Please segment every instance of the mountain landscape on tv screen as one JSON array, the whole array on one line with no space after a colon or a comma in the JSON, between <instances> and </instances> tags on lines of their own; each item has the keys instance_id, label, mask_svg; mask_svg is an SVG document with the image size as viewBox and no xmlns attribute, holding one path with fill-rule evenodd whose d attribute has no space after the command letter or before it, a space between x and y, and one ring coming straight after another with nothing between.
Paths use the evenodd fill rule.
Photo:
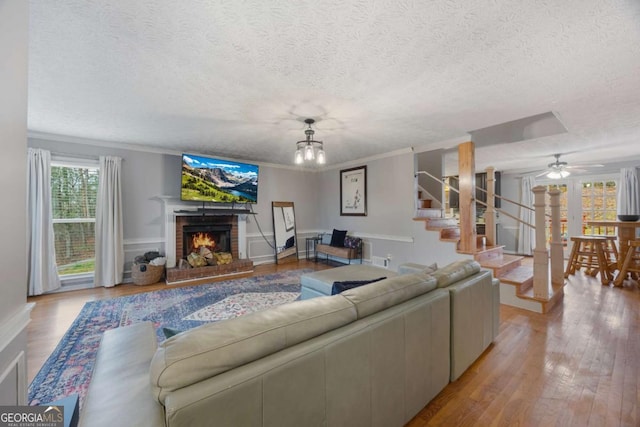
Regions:
<instances>
[{"instance_id":1,"label":"mountain landscape on tv screen","mask_svg":"<svg viewBox=\"0 0 640 427\"><path fill-rule=\"evenodd\" d=\"M182 174L181 199L188 201L218 202L229 203L257 203L258 183L258 166L192 155L183 155L182 164Z\"/></svg>"}]
</instances>

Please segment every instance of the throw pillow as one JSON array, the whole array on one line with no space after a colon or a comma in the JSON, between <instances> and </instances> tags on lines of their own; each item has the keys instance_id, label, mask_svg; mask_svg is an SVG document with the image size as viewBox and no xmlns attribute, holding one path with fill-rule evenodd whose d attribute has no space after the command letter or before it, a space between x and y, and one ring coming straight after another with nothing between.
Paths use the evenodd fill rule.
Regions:
<instances>
[{"instance_id":1,"label":"throw pillow","mask_svg":"<svg viewBox=\"0 0 640 427\"><path fill-rule=\"evenodd\" d=\"M294 242L295 240L293 235L292 237L288 238L285 244L285 249L286 249L290 248L294 246Z\"/></svg>"},{"instance_id":2,"label":"throw pillow","mask_svg":"<svg viewBox=\"0 0 640 427\"><path fill-rule=\"evenodd\" d=\"M163 333L167 339L179 333L183 332L183 331L175 329L164 327L163 326L162 331Z\"/></svg>"},{"instance_id":3,"label":"throw pillow","mask_svg":"<svg viewBox=\"0 0 640 427\"><path fill-rule=\"evenodd\" d=\"M337 281L333 282L332 289L332 295L338 294L344 291L368 284L372 283L386 279L386 275L385 277L381 277L376 279L369 280L349 281Z\"/></svg>"},{"instance_id":4,"label":"throw pillow","mask_svg":"<svg viewBox=\"0 0 640 427\"><path fill-rule=\"evenodd\" d=\"M345 236L344 243L344 247L355 249L359 248L361 241L361 239L357 237L349 236Z\"/></svg>"},{"instance_id":5,"label":"throw pillow","mask_svg":"<svg viewBox=\"0 0 640 427\"><path fill-rule=\"evenodd\" d=\"M334 229L333 231L330 245L336 247L344 247L344 242L347 231L345 230L338 230Z\"/></svg>"}]
</instances>

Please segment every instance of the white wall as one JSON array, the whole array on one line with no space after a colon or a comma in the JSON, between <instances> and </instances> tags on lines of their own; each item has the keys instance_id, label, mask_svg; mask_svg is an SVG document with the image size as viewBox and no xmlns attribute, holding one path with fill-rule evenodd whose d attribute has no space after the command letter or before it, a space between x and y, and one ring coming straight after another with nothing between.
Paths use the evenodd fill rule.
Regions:
<instances>
[{"instance_id":1,"label":"white wall","mask_svg":"<svg viewBox=\"0 0 640 427\"><path fill-rule=\"evenodd\" d=\"M2 149L0 160L0 198L3 202L4 209L0 210L0 231L4 244L0 246L0 269L2 276L0 283L0 405L13 405L26 402L26 367L24 363L26 350L26 326L29 320L29 309L26 303L27 284L26 277L26 194L27 97L28 17L28 1L0 0L0 142Z\"/></svg>"},{"instance_id":2,"label":"white wall","mask_svg":"<svg viewBox=\"0 0 640 427\"><path fill-rule=\"evenodd\" d=\"M438 232L424 230L425 222L414 221L414 153L409 152L362 162L349 167L367 165L367 216L362 217L340 216L339 200L340 196L339 180L340 174L339 168L320 172L319 192L319 225L323 230L346 229L350 233L364 238L365 260L371 262L371 256L384 257L391 256L391 269L397 269L398 265L407 262L416 262L426 264L434 262L443 265L465 256L456 253L454 243L440 242Z\"/></svg>"},{"instance_id":3,"label":"white wall","mask_svg":"<svg viewBox=\"0 0 640 427\"><path fill-rule=\"evenodd\" d=\"M445 150L434 150L432 151L428 151L416 153L418 171L425 171L438 178L444 177L444 164L443 156ZM426 190L433 198L434 202L431 207L440 207L446 205L443 202L443 197L444 193L442 184L436 181L432 178L421 173L418 177L420 186Z\"/></svg>"},{"instance_id":4,"label":"white wall","mask_svg":"<svg viewBox=\"0 0 640 427\"><path fill-rule=\"evenodd\" d=\"M304 257L305 243L305 238L318 233L319 203L317 195L318 189L318 174L300 169L269 166L262 165L259 172L259 189L258 202L254 207L257 215L248 217L247 228L247 255L256 263L271 263L275 261L275 249L270 246L274 243L273 226L272 202L277 201L293 202L296 226L297 246L300 257Z\"/></svg>"}]
</instances>

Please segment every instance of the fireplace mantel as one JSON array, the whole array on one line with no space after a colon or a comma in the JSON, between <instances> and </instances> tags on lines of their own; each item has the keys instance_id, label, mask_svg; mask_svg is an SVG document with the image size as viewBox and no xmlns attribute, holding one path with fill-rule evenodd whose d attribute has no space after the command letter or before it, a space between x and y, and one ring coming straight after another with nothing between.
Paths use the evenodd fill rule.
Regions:
<instances>
[{"instance_id":1,"label":"fireplace mantel","mask_svg":"<svg viewBox=\"0 0 640 427\"><path fill-rule=\"evenodd\" d=\"M255 215L255 213L248 209L230 208L198 208L197 210L189 209L181 209L174 211L176 214L183 215L189 215L196 216L200 215L205 216L218 216L241 215Z\"/></svg>"},{"instance_id":2,"label":"fireplace mantel","mask_svg":"<svg viewBox=\"0 0 640 427\"><path fill-rule=\"evenodd\" d=\"M246 258L246 223L247 215L253 214L250 210L237 208L219 208L204 209L195 207L192 203L184 202L174 197L160 196L159 198L163 204L164 231L165 243L165 255L167 259L166 268L175 268L177 263L176 254L176 217L180 216L217 215L236 215L238 220L237 226L238 230L238 257L242 259Z\"/></svg>"}]
</instances>

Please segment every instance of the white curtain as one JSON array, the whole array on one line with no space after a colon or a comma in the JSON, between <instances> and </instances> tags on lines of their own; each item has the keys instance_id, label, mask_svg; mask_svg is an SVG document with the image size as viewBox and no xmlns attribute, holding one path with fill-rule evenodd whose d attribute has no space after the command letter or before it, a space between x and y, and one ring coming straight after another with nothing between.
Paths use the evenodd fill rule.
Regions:
<instances>
[{"instance_id":1,"label":"white curtain","mask_svg":"<svg viewBox=\"0 0 640 427\"><path fill-rule=\"evenodd\" d=\"M618 190L617 205L617 214L622 215L635 215L640 214L640 188L638 183L637 168L622 168L620 174L620 182Z\"/></svg>"},{"instance_id":2,"label":"white curtain","mask_svg":"<svg viewBox=\"0 0 640 427\"><path fill-rule=\"evenodd\" d=\"M60 282L56 264L51 197L51 179L50 152L42 149L29 148L27 155L27 207L28 223L27 227L28 261L28 296L39 295L60 288Z\"/></svg>"},{"instance_id":3,"label":"white curtain","mask_svg":"<svg viewBox=\"0 0 640 427\"><path fill-rule=\"evenodd\" d=\"M519 223L519 229L517 251L519 254L528 255L532 255L535 241L535 230L529 226ZM532 176L522 177L520 204L533 208L534 200L534 196L532 189L536 186L535 177ZM535 221L535 212L521 207L519 218L526 223L534 225Z\"/></svg>"},{"instance_id":4,"label":"white curtain","mask_svg":"<svg viewBox=\"0 0 640 427\"><path fill-rule=\"evenodd\" d=\"M121 158L110 156L100 156L99 182L96 209L96 224L95 228L96 238L95 253L96 257L95 274L95 286L111 287L122 282L124 266L123 229L121 192Z\"/></svg>"}]
</instances>

